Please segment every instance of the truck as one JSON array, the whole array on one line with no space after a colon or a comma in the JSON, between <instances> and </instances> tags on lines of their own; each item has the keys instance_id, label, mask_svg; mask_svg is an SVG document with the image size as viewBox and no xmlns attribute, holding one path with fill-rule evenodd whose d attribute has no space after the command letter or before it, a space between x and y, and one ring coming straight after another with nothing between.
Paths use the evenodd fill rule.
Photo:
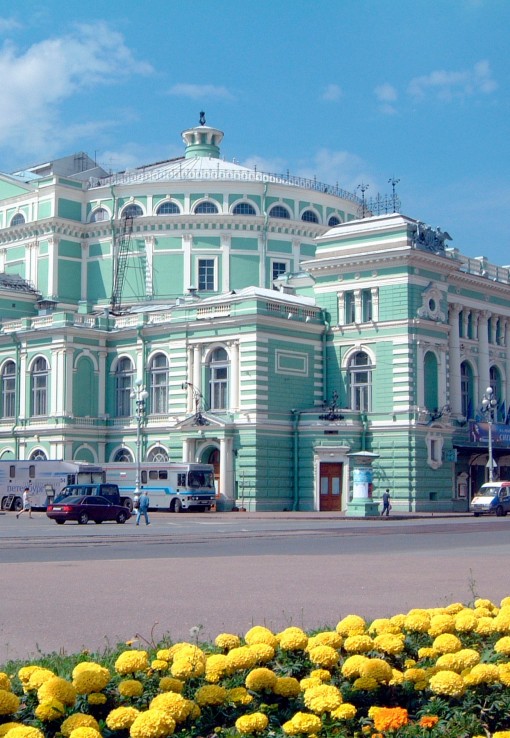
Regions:
<instances>
[{"instance_id":1,"label":"truck","mask_svg":"<svg viewBox=\"0 0 510 738\"><path fill-rule=\"evenodd\" d=\"M121 496L129 497L134 502L138 475L139 491L145 490L149 496L149 509L179 513L186 511L210 511L216 508L216 495L213 465L191 462L142 462L138 468L136 463L118 462L102 464L105 474L105 481L118 484Z\"/></svg>"},{"instance_id":2,"label":"truck","mask_svg":"<svg viewBox=\"0 0 510 738\"><path fill-rule=\"evenodd\" d=\"M481 486L478 492L472 499L470 508L476 518L483 514L494 514L497 516L506 516L510 509L510 481L496 481L486 483Z\"/></svg>"},{"instance_id":3,"label":"truck","mask_svg":"<svg viewBox=\"0 0 510 738\"><path fill-rule=\"evenodd\" d=\"M0 506L2 510L12 510L17 512L22 509L22 496L25 488L29 489L30 502L33 508L45 509L68 484L104 482L102 466L82 462L71 462L60 460L0 460Z\"/></svg>"}]
</instances>

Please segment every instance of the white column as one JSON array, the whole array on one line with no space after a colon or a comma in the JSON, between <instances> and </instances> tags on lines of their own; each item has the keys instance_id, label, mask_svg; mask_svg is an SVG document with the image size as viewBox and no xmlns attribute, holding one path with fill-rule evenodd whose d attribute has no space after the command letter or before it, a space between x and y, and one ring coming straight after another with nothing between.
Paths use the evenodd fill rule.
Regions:
<instances>
[{"instance_id":1,"label":"white column","mask_svg":"<svg viewBox=\"0 0 510 738\"><path fill-rule=\"evenodd\" d=\"M230 290L230 257L231 235L221 235L221 261L222 283L221 288L222 292L226 292Z\"/></svg>"},{"instance_id":2,"label":"white column","mask_svg":"<svg viewBox=\"0 0 510 738\"><path fill-rule=\"evenodd\" d=\"M58 294L58 254L59 238L54 236L48 238L48 297L56 297Z\"/></svg>"},{"instance_id":3,"label":"white column","mask_svg":"<svg viewBox=\"0 0 510 738\"><path fill-rule=\"evenodd\" d=\"M153 296L153 261L155 241L156 240L154 236L145 236L145 287L146 295L149 297Z\"/></svg>"},{"instance_id":4,"label":"white column","mask_svg":"<svg viewBox=\"0 0 510 738\"><path fill-rule=\"evenodd\" d=\"M183 462L188 462L192 461L191 454L191 439L187 438L183 439L183 446L182 450Z\"/></svg>"},{"instance_id":5,"label":"white column","mask_svg":"<svg viewBox=\"0 0 510 738\"><path fill-rule=\"evenodd\" d=\"M450 392L449 400L451 409L453 415L460 415L462 410L461 393L460 348L459 321L460 305L456 304L452 304L449 308L449 370Z\"/></svg>"},{"instance_id":6,"label":"white column","mask_svg":"<svg viewBox=\"0 0 510 738\"><path fill-rule=\"evenodd\" d=\"M338 305L338 324L343 326L345 323L345 291L341 291L337 293Z\"/></svg>"},{"instance_id":7,"label":"white column","mask_svg":"<svg viewBox=\"0 0 510 738\"><path fill-rule=\"evenodd\" d=\"M57 391L61 398L61 414L67 413L72 414L73 404L73 375L74 353L74 349L70 348L65 348L62 353L63 353L64 376L65 386L63 385L61 389L57 388ZM72 459L72 453L71 456L65 455L61 458Z\"/></svg>"},{"instance_id":8,"label":"white column","mask_svg":"<svg viewBox=\"0 0 510 738\"><path fill-rule=\"evenodd\" d=\"M192 234L183 234L182 237L183 261L183 267L184 275L183 273L184 285L183 283L184 290L191 286L198 287L198 284L194 285L194 276L192 273L192 260L191 256L192 250Z\"/></svg>"},{"instance_id":9,"label":"white column","mask_svg":"<svg viewBox=\"0 0 510 738\"><path fill-rule=\"evenodd\" d=\"M65 385L64 358L64 350L60 348L58 349L52 349L51 354L49 388L50 393L49 404L49 414L53 416L60 415L62 411L63 390Z\"/></svg>"},{"instance_id":10,"label":"white column","mask_svg":"<svg viewBox=\"0 0 510 738\"><path fill-rule=\"evenodd\" d=\"M371 289L372 313L372 320L376 323L379 319L379 290L376 286Z\"/></svg>"},{"instance_id":11,"label":"white column","mask_svg":"<svg viewBox=\"0 0 510 738\"><path fill-rule=\"evenodd\" d=\"M355 318L354 323L358 324L363 322L362 315L362 304L361 291L362 290L358 289L354 291L355 311Z\"/></svg>"},{"instance_id":12,"label":"white column","mask_svg":"<svg viewBox=\"0 0 510 738\"><path fill-rule=\"evenodd\" d=\"M197 391L202 392L201 381L201 348L199 344L196 344L193 348L193 378L192 383Z\"/></svg>"},{"instance_id":13,"label":"white column","mask_svg":"<svg viewBox=\"0 0 510 738\"><path fill-rule=\"evenodd\" d=\"M219 483L221 495L229 500L234 500L233 458L232 449L232 438L220 438L220 478Z\"/></svg>"},{"instance_id":14,"label":"white column","mask_svg":"<svg viewBox=\"0 0 510 738\"><path fill-rule=\"evenodd\" d=\"M88 268L89 246L88 242L82 242L81 247L81 285L80 290L81 294L80 298L83 302L87 300L88 272Z\"/></svg>"},{"instance_id":15,"label":"white column","mask_svg":"<svg viewBox=\"0 0 510 738\"><path fill-rule=\"evenodd\" d=\"M107 382L106 367L106 358L107 354L105 350L98 351L98 364L99 368L98 375L98 415L103 416L106 412L106 386Z\"/></svg>"},{"instance_id":16,"label":"white column","mask_svg":"<svg viewBox=\"0 0 510 738\"><path fill-rule=\"evenodd\" d=\"M234 410L238 410L240 405L239 388L240 377L239 354L239 342L231 342L228 344L230 352L230 409Z\"/></svg>"},{"instance_id":17,"label":"white column","mask_svg":"<svg viewBox=\"0 0 510 738\"><path fill-rule=\"evenodd\" d=\"M19 413L20 419L24 419L28 417L29 413L27 413L27 394L30 390L30 378L28 374L27 359L27 350L25 345L20 351L19 382L19 386L18 390L19 394ZM30 408L30 399L28 399L28 405Z\"/></svg>"},{"instance_id":18,"label":"white column","mask_svg":"<svg viewBox=\"0 0 510 738\"><path fill-rule=\"evenodd\" d=\"M478 362L479 380L477 403L479 403L486 389L489 385L490 376L489 365L489 351L488 328L488 320L491 314L487 311L480 311L478 318L478 338L479 358Z\"/></svg>"}]
</instances>

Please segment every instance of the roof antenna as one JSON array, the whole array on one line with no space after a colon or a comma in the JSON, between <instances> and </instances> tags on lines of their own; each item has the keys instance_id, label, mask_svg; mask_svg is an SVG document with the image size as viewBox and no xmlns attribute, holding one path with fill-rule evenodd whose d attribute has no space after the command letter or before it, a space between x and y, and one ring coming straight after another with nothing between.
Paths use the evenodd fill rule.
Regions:
<instances>
[{"instance_id":1,"label":"roof antenna","mask_svg":"<svg viewBox=\"0 0 510 738\"><path fill-rule=\"evenodd\" d=\"M205 116L205 112L201 110L200 115L199 122L201 126L204 126L206 122Z\"/></svg>"}]
</instances>

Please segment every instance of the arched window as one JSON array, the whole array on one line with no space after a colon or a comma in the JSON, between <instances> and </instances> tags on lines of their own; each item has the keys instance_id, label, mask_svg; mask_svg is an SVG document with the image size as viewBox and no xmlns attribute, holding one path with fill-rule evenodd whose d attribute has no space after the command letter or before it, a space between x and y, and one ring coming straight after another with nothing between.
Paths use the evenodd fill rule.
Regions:
<instances>
[{"instance_id":1,"label":"arched window","mask_svg":"<svg viewBox=\"0 0 510 738\"><path fill-rule=\"evenodd\" d=\"M10 223L11 227L18 226L26 223L25 218L23 214L22 213L18 213L16 214L15 214Z\"/></svg>"},{"instance_id":2,"label":"arched window","mask_svg":"<svg viewBox=\"0 0 510 738\"><path fill-rule=\"evenodd\" d=\"M254 207L249 203L245 202L241 202L236 205L233 209L233 214L238 215L247 215L251 216L256 215L256 211Z\"/></svg>"},{"instance_id":3,"label":"arched window","mask_svg":"<svg viewBox=\"0 0 510 738\"><path fill-rule=\"evenodd\" d=\"M129 417L131 414L131 402L130 395L132 390L133 372L134 374L133 365L130 359L126 357L119 360L115 373L115 380L116 398L115 413L117 417Z\"/></svg>"},{"instance_id":4,"label":"arched window","mask_svg":"<svg viewBox=\"0 0 510 738\"><path fill-rule=\"evenodd\" d=\"M224 348L218 348L213 351L209 363L210 380L209 378L210 392L210 406L212 410L225 409L228 407L228 396L229 362L228 354Z\"/></svg>"},{"instance_id":5,"label":"arched window","mask_svg":"<svg viewBox=\"0 0 510 738\"><path fill-rule=\"evenodd\" d=\"M310 210L305 210L301 216L301 220L307 222L315 223L319 223L319 220L317 215L314 211Z\"/></svg>"},{"instance_id":6,"label":"arched window","mask_svg":"<svg viewBox=\"0 0 510 738\"><path fill-rule=\"evenodd\" d=\"M428 411L433 412L437 411L439 407L438 392L438 363L436 355L433 352L429 351L425 354L424 361L424 379L425 397L424 395L425 406Z\"/></svg>"},{"instance_id":7,"label":"arched window","mask_svg":"<svg viewBox=\"0 0 510 738\"><path fill-rule=\"evenodd\" d=\"M48 363L44 357L38 357L33 364L31 372L31 387L32 403L31 414L34 416L46 416L48 413Z\"/></svg>"},{"instance_id":8,"label":"arched window","mask_svg":"<svg viewBox=\"0 0 510 738\"><path fill-rule=\"evenodd\" d=\"M113 458L113 462L122 463L133 463L133 456L129 450L125 448L120 448L122 449L117 450Z\"/></svg>"},{"instance_id":9,"label":"arched window","mask_svg":"<svg viewBox=\"0 0 510 738\"><path fill-rule=\"evenodd\" d=\"M30 455L29 460L32 461L36 461L40 460L42 461L46 461L48 457L47 456L45 452L41 449L35 449Z\"/></svg>"},{"instance_id":10,"label":"arched window","mask_svg":"<svg viewBox=\"0 0 510 738\"><path fill-rule=\"evenodd\" d=\"M90 222L100 222L105 221L109 219L109 215L107 210L103 208L97 208L91 215Z\"/></svg>"},{"instance_id":11,"label":"arched window","mask_svg":"<svg viewBox=\"0 0 510 738\"><path fill-rule=\"evenodd\" d=\"M122 218L135 218L140 217L144 214L142 209L139 205L131 203L122 211Z\"/></svg>"},{"instance_id":12,"label":"arched window","mask_svg":"<svg viewBox=\"0 0 510 738\"><path fill-rule=\"evenodd\" d=\"M180 214L180 210L178 206L173 202L167 201L158 206L156 213L158 215L175 215Z\"/></svg>"},{"instance_id":13,"label":"arched window","mask_svg":"<svg viewBox=\"0 0 510 738\"><path fill-rule=\"evenodd\" d=\"M288 210L284 207L280 205L276 205L271 208L269 212L269 216L275 218L290 219L290 215Z\"/></svg>"},{"instance_id":14,"label":"arched window","mask_svg":"<svg viewBox=\"0 0 510 738\"><path fill-rule=\"evenodd\" d=\"M201 202L195 207L194 212L196 214L211 214L218 213L218 208L216 204L210 201L206 200Z\"/></svg>"},{"instance_id":15,"label":"arched window","mask_svg":"<svg viewBox=\"0 0 510 738\"><path fill-rule=\"evenodd\" d=\"M150 450L146 461L153 462L169 462L169 456L167 452L162 446L157 446Z\"/></svg>"},{"instance_id":16,"label":"arched window","mask_svg":"<svg viewBox=\"0 0 510 738\"><path fill-rule=\"evenodd\" d=\"M168 376L169 366L167 357L161 353L155 355L151 360L149 368L149 412L153 414L164 414L168 413Z\"/></svg>"},{"instance_id":17,"label":"arched window","mask_svg":"<svg viewBox=\"0 0 510 738\"><path fill-rule=\"evenodd\" d=\"M331 216L328 221L328 226L333 227L334 227L340 224L341 222L341 220L336 216Z\"/></svg>"},{"instance_id":18,"label":"arched window","mask_svg":"<svg viewBox=\"0 0 510 738\"><path fill-rule=\"evenodd\" d=\"M2 387L2 417L7 418L14 418L16 413L16 366L13 361L8 361L3 365L1 379Z\"/></svg>"},{"instance_id":19,"label":"arched window","mask_svg":"<svg viewBox=\"0 0 510 738\"><path fill-rule=\"evenodd\" d=\"M469 363L465 361L461 364L460 372L461 370L461 412L466 419L473 419L474 415L473 394L473 372Z\"/></svg>"},{"instance_id":20,"label":"arched window","mask_svg":"<svg viewBox=\"0 0 510 738\"><path fill-rule=\"evenodd\" d=\"M371 406L372 363L369 356L366 352L358 351L351 358L348 365L350 392L350 405L351 409L363 412L371 412Z\"/></svg>"}]
</instances>

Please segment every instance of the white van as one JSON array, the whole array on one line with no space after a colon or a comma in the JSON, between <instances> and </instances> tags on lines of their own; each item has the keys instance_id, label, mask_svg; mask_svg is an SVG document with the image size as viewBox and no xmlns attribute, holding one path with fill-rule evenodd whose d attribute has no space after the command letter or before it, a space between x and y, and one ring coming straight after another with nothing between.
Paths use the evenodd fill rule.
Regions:
<instances>
[{"instance_id":1,"label":"white van","mask_svg":"<svg viewBox=\"0 0 510 738\"><path fill-rule=\"evenodd\" d=\"M482 514L494 514L497 516L506 516L510 509L510 481L498 481L496 482L489 482L482 485L476 496L472 499L470 508L474 515L476 517Z\"/></svg>"}]
</instances>

